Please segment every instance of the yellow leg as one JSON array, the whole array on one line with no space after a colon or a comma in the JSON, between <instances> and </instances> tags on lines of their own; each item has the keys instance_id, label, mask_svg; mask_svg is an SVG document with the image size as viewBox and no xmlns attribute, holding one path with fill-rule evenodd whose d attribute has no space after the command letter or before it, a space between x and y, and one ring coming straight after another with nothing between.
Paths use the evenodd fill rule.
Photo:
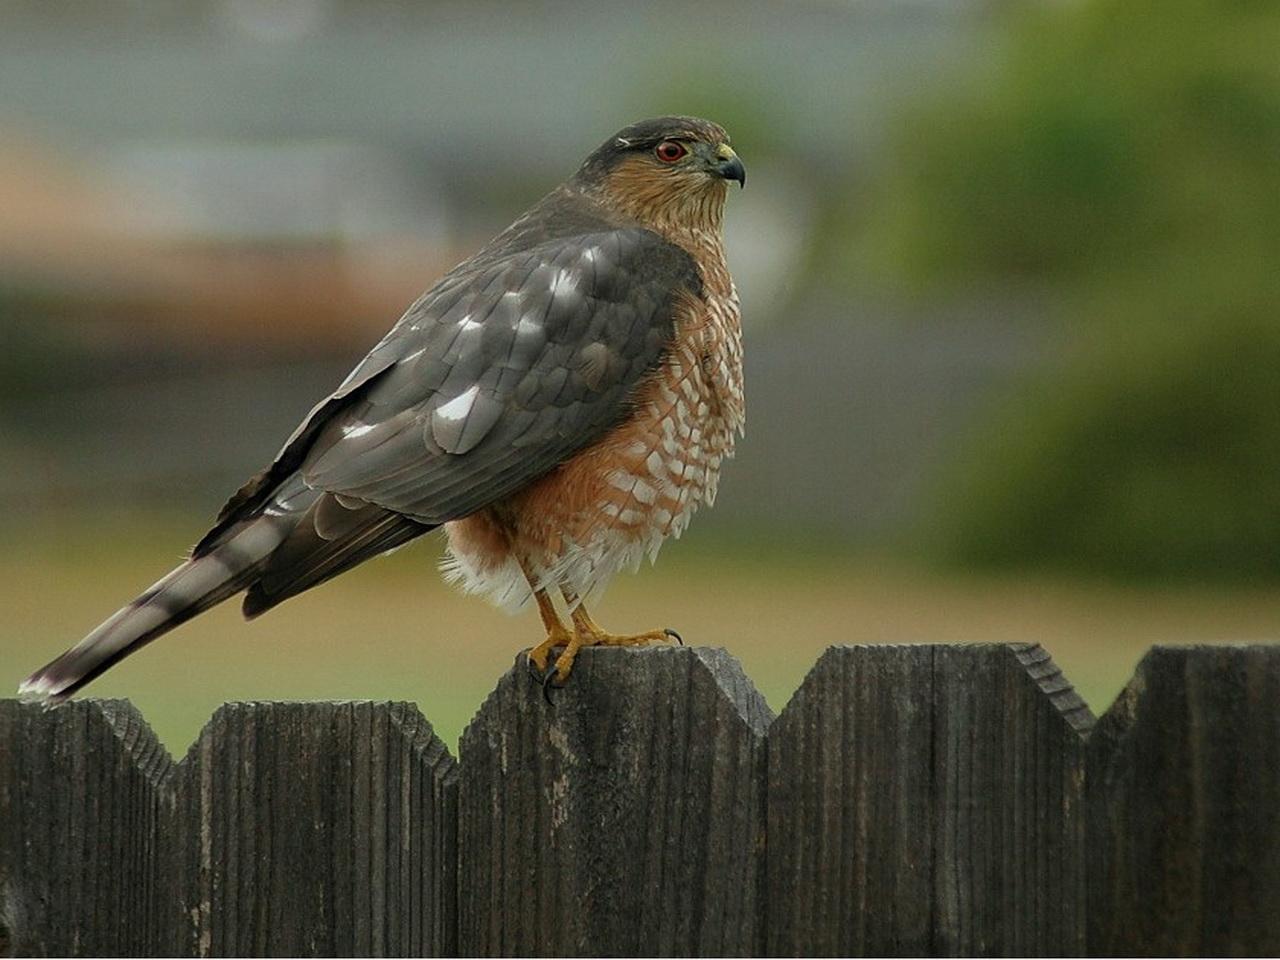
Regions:
<instances>
[{"instance_id":1,"label":"yellow leg","mask_svg":"<svg viewBox=\"0 0 1280 960\"><path fill-rule=\"evenodd\" d=\"M552 649L558 647L569 647L573 642L574 637L565 627L557 614L552 600L544 589L534 589L534 595L547 636L542 642L528 652L527 656L541 674L545 674Z\"/></svg>"},{"instance_id":2,"label":"yellow leg","mask_svg":"<svg viewBox=\"0 0 1280 960\"><path fill-rule=\"evenodd\" d=\"M571 616L574 628L572 637L555 663L554 678L557 685L563 685L568 678L579 650L584 647L602 645L611 646L644 645L654 641L665 641L673 639L682 642L678 633L669 629L654 630L636 634L623 635L609 633L596 623L575 593L567 588L562 588L562 593L572 611Z\"/></svg>"},{"instance_id":3,"label":"yellow leg","mask_svg":"<svg viewBox=\"0 0 1280 960\"><path fill-rule=\"evenodd\" d=\"M540 678L545 675L552 650L558 647L566 647L572 642L572 635L562 622L555 608L553 601L545 589L541 588L530 571L530 565L521 554L516 553L516 560L530 585L547 637L540 643L527 652L528 661L535 666Z\"/></svg>"}]
</instances>

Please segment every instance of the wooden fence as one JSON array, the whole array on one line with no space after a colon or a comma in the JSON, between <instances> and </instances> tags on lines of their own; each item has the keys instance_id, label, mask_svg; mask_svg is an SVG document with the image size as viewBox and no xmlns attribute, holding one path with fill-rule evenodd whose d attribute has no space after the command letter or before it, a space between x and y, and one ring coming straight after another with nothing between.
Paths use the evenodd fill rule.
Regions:
<instances>
[{"instance_id":1,"label":"wooden fence","mask_svg":"<svg viewBox=\"0 0 1280 960\"><path fill-rule=\"evenodd\" d=\"M1039 646L933 646L835 647L826 652L776 720L735 660L717 649L585 650L570 685L547 704L519 661L480 708L454 760L414 705L394 703L247 703L222 706L181 762L174 764L128 702L82 700L53 710L0 701L0 954L129 955L743 955L1280 954L1280 647L1153 648L1125 691L1098 723Z\"/></svg>"}]
</instances>

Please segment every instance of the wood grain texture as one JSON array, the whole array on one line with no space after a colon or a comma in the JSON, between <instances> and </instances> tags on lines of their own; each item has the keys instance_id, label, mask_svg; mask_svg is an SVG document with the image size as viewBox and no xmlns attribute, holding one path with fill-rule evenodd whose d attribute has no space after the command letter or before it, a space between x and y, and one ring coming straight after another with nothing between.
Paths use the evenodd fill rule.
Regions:
<instances>
[{"instance_id":1,"label":"wood grain texture","mask_svg":"<svg viewBox=\"0 0 1280 960\"><path fill-rule=\"evenodd\" d=\"M768 758L768 955L921 955L932 949L933 843L927 828L930 812L932 651L930 647L830 648L819 660L770 730Z\"/></svg>"},{"instance_id":2,"label":"wood grain texture","mask_svg":"<svg viewBox=\"0 0 1280 960\"><path fill-rule=\"evenodd\" d=\"M175 904L162 837L174 806L168 785L173 763L137 711L122 701L79 701L48 712L37 705L0 700L0 948L0 954L27 956L139 956L172 954L172 917Z\"/></svg>"},{"instance_id":3,"label":"wood grain texture","mask_svg":"<svg viewBox=\"0 0 1280 960\"><path fill-rule=\"evenodd\" d=\"M416 708L404 703L244 703L223 705L208 724L179 769L180 885L184 897L181 953L190 956L282 956L445 955L455 953L456 865L456 765Z\"/></svg>"},{"instance_id":4,"label":"wood grain texture","mask_svg":"<svg viewBox=\"0 0 1280 960\"><path fill-rule=\"evenodd\" d=\"M518 659L464 733L459 767L413 705L377 703L229 703L216 714L182 763L174 765L138 713L125 702L78 700L52 710L0 700L0 955L631 955L868 954L891 955L1274 955L1280 952L1280 646L1153 649L1099 725L1039 646L835 647L823 655L777 722L734 660L722 651L672 648L587 650L551 705Z\"/></svg>"},{"instance_id":5,"label":"wood grain texture","mask_svg":"<svg viewBox=\"0 0 1280 960\"><path fill-rule=\"evenodd\" d=\"M769 733L768 952L777 955L896 955L1079 954L1084 932L1083 737L1093 718L1042 649L1034 645L833 647L821 658Z\"/></svg>"},{"instance_id":6,"label":"wood grain texture","mask_svg":"<svg viewBox=\"0 0 1280 960\"><path fill-rule=\"evenodd\" d=\"M1280 955L1280 646L1212 647L1152 649L1139 665L1134 678L1099 723L1089 745L1090 951L1096 955Z\"/></svg>"},{"instance_id":7,"label":"wood grain texture","mask_svg":"<svg viewBox=\"0 0 1280 960\"><path fill-rule=\"evenodd\" d=\"M751 955L762 949L765 733L773 715L735 661L722 650L684 648L584 649L570 683L547 704L520 657L482 707L460 741L462 870L459 947L464 955Z\"/></svg>"},{"instance_id":8,"label":"wood grain texture","mask_svg":"<svg viewBox=\"0 0 1280 960\"><path fill-rule=\"evenodd\" d=\"M935 646L934 651L933 825L936 831L934 953L941 955L992 956L996 955L1072 956L1084 953L1086 896L1084 745L1094 717L1044 650L1037 645Z\"/></svg>"}]
</instances>

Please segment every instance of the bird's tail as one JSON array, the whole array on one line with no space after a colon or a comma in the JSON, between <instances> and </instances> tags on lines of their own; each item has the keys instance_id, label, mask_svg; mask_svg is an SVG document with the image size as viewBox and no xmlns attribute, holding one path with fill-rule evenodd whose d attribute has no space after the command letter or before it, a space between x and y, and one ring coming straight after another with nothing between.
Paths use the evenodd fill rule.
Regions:
<instances>
[{"instance_id":1,"label":"bird's tail","mask_svg":"<svg viewBox=\"0 0 1280 960\"><path fill-rule=\"evenodd\" d=\"M19 697L51 704L59 703L121 659L189 619L244 590L255 578L260 568L287 537L294 523L288 518L264 513L245 523L239 530L231 531L220 542L176 568L97 627L80 642L24 681L19 688Z\"/></svg>"}]
</instances>

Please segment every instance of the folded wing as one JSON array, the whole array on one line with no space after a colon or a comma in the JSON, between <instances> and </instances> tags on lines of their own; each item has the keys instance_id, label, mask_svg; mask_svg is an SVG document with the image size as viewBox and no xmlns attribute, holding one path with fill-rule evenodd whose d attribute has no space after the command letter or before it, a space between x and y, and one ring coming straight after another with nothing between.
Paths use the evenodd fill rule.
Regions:
<instances>
[{"instance_id":1,"label":"folded wing","mask_svg":"<svg viewBox=\"0 0 1280 960\"><path fill-rule=\"evenodd\" d=\"M253 615L371 556L510 495L603 436L626 416L635 386L658 365L673 336L677 299L700 290L699 273L687 253L647 230L603 230L547 240L452 273L419 300L331 397L315 407L269 468L238 492L196 551L196 557L263 512L299 515L291 535L264 563L245 600L246 613Z\"/></svg>"}]
</instances>

